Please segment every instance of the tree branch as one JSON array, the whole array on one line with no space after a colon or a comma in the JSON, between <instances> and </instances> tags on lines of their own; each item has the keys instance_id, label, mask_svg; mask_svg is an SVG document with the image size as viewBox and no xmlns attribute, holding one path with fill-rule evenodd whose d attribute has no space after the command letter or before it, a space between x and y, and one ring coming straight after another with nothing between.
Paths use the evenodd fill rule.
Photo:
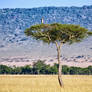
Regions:
<instances>
[{"instance_id":1,"label":"tree branch","mask_svg":"<svg viewBox=\"0 0 92 92\"><path fill-rule=\"evenodd\" d=\"M61 41L59 45L55 40L55 42L57 49L59 49L60 50L63 43Z\"/></svg>"}]
</instances>

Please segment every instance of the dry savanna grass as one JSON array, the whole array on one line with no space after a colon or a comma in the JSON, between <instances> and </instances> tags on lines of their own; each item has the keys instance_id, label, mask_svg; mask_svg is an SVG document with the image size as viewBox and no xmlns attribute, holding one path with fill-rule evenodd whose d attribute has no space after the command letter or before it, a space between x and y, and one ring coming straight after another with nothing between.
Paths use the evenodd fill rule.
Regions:
<instances>
[{"instance_id":1,"label":"dry savanna grass","mask_svg":"<svg viewBox=\"0 0 92 92\"><path fill-rule=\"evenodd\" d=\"M60 88L58 83L57 76L58 75L0 75L0 92L92 92L92 76L82 75L64 75L62 76L64 84L64 88Z\"/></svg>"}]
</instances>

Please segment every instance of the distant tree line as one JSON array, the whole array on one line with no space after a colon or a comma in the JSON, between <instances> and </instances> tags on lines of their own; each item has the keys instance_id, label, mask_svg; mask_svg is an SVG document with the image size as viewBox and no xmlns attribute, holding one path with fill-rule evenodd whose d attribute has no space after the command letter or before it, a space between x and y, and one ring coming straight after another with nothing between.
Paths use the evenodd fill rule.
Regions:
<instances>
[{"instance_id":1,"label":"distant tree line","mask_svg":"<svg viewBox=\"0 0 92 92\"><path fill-rule=\"evenodd\" d=\"M33 66L28 65L20 67L16 67L16 66L11 67L4 65L0 65L0 74L57 74L58 72L58 64L54 64L53 66L47 65L46 65L44 61L39 60L33 64ZM88 66L87 68L73 67L69 67L65 65L63 65L62 69L62 73L66 75L70 74L73 75L92 75L92 66Z\"/></svg>"}]
</instances>

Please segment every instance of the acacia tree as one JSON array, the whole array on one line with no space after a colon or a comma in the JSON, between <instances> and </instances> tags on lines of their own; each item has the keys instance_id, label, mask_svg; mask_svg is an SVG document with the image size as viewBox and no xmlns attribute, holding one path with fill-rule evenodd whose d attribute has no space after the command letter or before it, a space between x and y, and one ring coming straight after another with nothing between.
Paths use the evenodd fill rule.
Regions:
<instances>
[{"instance_id":1,"label":"acacia tree","mask_svg":"<svg viewBox=\"0 0 92 92\"><path fill-rule=\"evenodd\" d=\"M30 36L37 40L41 40L42 41L49 44L52 43L56 45L57 51L57 57L59 66L58 71L58 80L61 87L63 86L62 77L61 79L62 71L62 67L60 59L61 52L60 54L61 50L61 48L63 44L67 43L71 44L75 42L80 42L85 38L92 34L92 32L90 32L86 29L82 27L78 26L80 25L65 24L54 23L52 24L42 24L44 23L40 24L34 25L29 28L28 27L25 31L25 34L28 36Z\"/></svg>"}]
</instances>

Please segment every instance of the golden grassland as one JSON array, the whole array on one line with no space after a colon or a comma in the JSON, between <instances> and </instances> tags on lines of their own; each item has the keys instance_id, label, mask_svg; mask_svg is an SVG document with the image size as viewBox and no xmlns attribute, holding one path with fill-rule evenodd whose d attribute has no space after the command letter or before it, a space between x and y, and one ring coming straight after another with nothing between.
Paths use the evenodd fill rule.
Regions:
<instances>
[{"instance_id":1,"label":"golden grassland","mask_svg":"<svg viewBox=\"0 0 92 92\"><path fill-rule=\"evenodd\" d=\"M83 75L64 75L62 76L64 84L64 88L60 88L58 83L57 76L58 75L0 75L0 92L92 92L92 76L90 75L91 76Z\"/></svg>"}]
</instances>

